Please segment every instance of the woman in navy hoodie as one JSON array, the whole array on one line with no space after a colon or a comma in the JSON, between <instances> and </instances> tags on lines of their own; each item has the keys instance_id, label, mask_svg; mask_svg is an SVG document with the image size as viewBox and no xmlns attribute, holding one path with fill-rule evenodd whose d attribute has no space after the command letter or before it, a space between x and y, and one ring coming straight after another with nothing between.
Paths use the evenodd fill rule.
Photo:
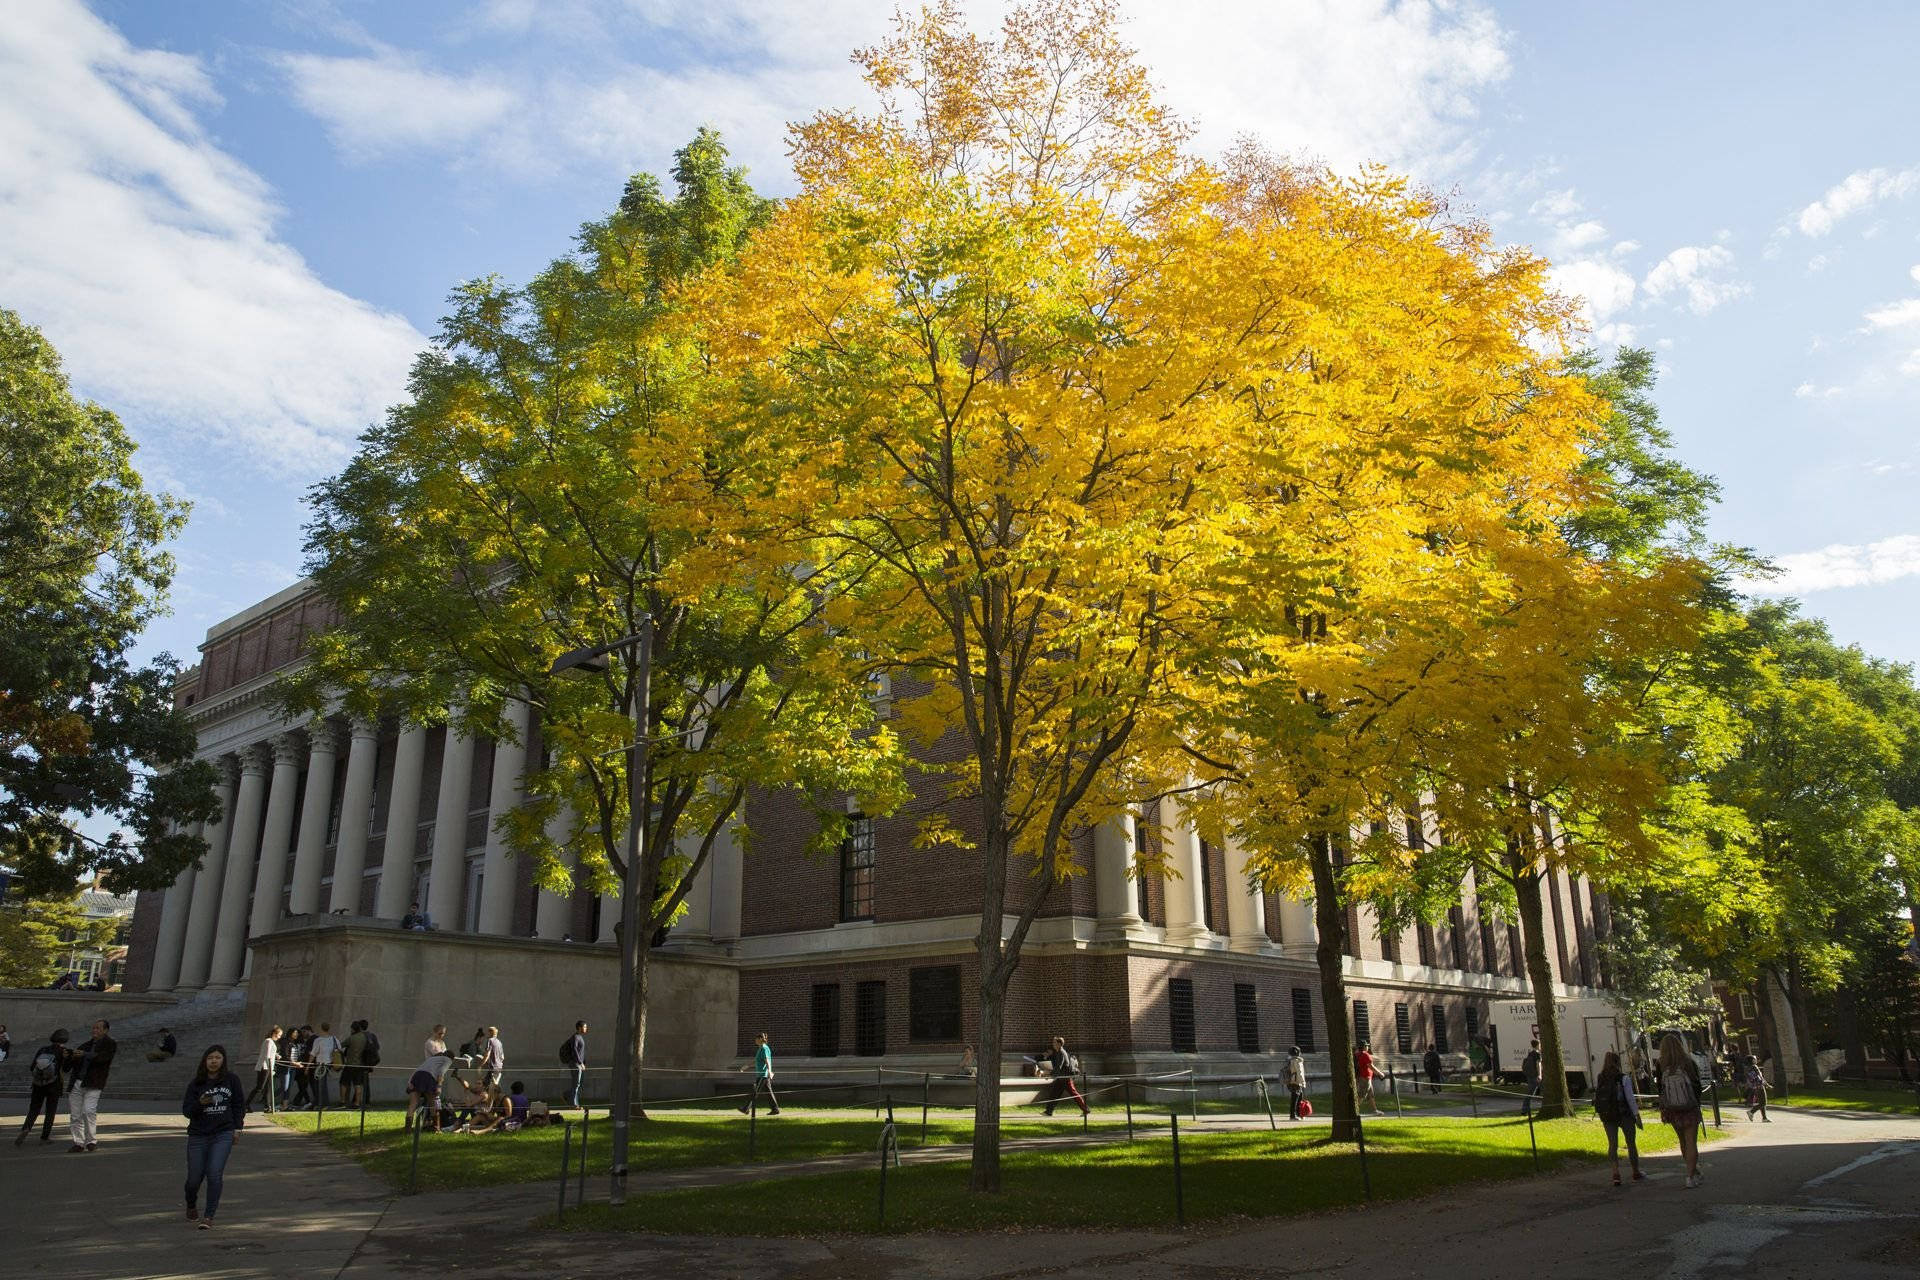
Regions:
<instances>
[{"instance_id":1,"label":"woman in navy hoodie","mask_svg":"<svg viewBox=\"0 0 1920 1280\"><path fill-rule=\"evenodd\" d=\"M229 1069L224 1045L209 1046L184 1094L182 1110L188 1121L187 1176L185 1184L186 1216L204 1230L211 1227L220 1200L224 1170L234 1141L247 1113L246 1089L237 1075ZM201 1182L207 1184L207 1202L204 1217L196 1206Z\"/></svg>"}]
</instances>

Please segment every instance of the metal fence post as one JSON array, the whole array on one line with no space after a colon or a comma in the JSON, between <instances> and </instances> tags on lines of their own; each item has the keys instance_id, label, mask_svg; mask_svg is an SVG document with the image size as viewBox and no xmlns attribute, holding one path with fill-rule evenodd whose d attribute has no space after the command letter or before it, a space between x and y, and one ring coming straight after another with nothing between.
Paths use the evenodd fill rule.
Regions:
<instances>
[{"instance_id":1,"label":"metal fence post","mask_svg":"<svg viewBox=\"0 0 1920 1280\"><path fill-rule=\"evenodd\" d=\"M1535 1125L1535 1114L1530 1107L1526 1114L1529 1127L1530 1144L1535 1171L1538 1172L1540 1166Z\"/></svg>"},{"instance_id":2,"label":"metal fence post","mask_svg":"<svg viewBox=\"0 0 1920 1280\"><path fill-rule=\"evenodd\" d=\"M1709 1086L1713 1113L1713 1123L1715 1128L1723 1128L1723 1123L1720 1102L1718 1095L1718 1085L1719 1081L1715 1078Z\"/></svg>"},{"instance_id":3,"label":"metal fence post","mask_svg":"<svg viewBox=\"0 0 1920 1280\"><path fill-rule=\"evenodd\" d=\"M1179 1140L1178 1110L1170 1110L1172 1141L1172 1152L1175 1180L1176 1204L1176 1219L1178 1225L1184 1226L1184 1200L1183 1177Z\"/></svg>"},{"instance_id":4,"label":"metal fence post","mask_svg":"<svg viewBox=\"0 0 1920 1280\"><path fill-rule=\"evenodd\" d=\"M1364 1122L1359 1116L1356 1109L1355 1129L1360 1166L1362 1174L1364 1198L1371 1200L1371 1186L1364 1131Z\"/></svg>"},{"instance_id":5,"label":"metal fence post","mask_svg":"<svg viewBox=\"0 0 1920 1280\"><path fill-rule=\"evenodd\" d=\"M757 1088L750 1094L749 1105L749 1161L757 1159Z\"/></svg>"},{"instance_id":6,"label":"metal fence post","mask_svg":"<svg viewBox=\"0 0 1920 1280\"><path fill-rule=\"evenodd\" d=\"M1193 1070L1189 1068L1190 1115L1193 1121L1197 1123L1197 1101L1198 1087L1197 1076Z\"/></svg>"},{"instance_id":7,"label":"metal fence post","mask_svg":"<svg viewBox=\"0 0 1920 1280\"><path fill-rule=\"evenodd\" d=\"M367 1081L363 1079L357 1091L359 1100L359 1137L364 1138L365 1134L366 1112L369 1088Z\"/></svg>"},{"instance_id":8,"label":"metal fence post","mask_svg":"<svg viewBox=\"0 0 1920 1280\"><path fill-rule=\"evenodd\" d=\"M417 1171L420 1137L423 1126L424 1112L412 1123L412 1137L408 1195L417 1194Z\"/></svg>"},{"instance_id":9,"label":"metal fence post","mask_svg":"<svg viewBox=\"0 0 1920 1280\"><path fill-rule=\"evenodd\" d=\"M1396 1118L1403 1118L1402 1102L1397 1083L1397 1074L1389 1063L1388 1073L1390 1092L1394 1102L1396 1111Z\"/></svg>"},{"instance_id":10,"label":"metal fence post","mask_svg":"<svg viewBox=\"0 0 1920 1280\"><path fill-rule=\"evenodd\" d=\"M1476 1119L1479 1115L1477 1100L1477 1093L1473 1076L1470 1073L1467 1077L1467 1086L1472 1114Z\"/></svg>"},{"instance_id":11,"label":"metal fence post","mask_svg":"<svg viewBox=\"0 0 1920 1280\"><path fill-rule=\"evenodd\" d=\"M576 1197L576 1205L583 1208L587 1177L587 1152L589 1131L590 1109L583 1102L581 1120L581 1137Z\"/></svg>"},{"instance_id":12,"label":"metal fence post","mask_svg":"<svg viewBox=\"0 0 1920 1280\"><path fill-rule=\"evenodd\" d=\"M565 1120L563 1124L563 1143L562 1164L559 1187L557 1221L564 1221L569 1172L572 1158L571 1148L572 1120Z\"/></svg>"},{"instance_id":13,"label":"metal fence post","mask_svg":"<svg viewBox=\"0 0 1920 1280\"><path fill-rule=\"evenodd\" d=\"M923 1149L927 1144L928 1116L930 1105L930 1073L923 1073L923 1096L922 1119L920 1138L920 1145Z\"/></svg>"},{"instance_id":14,"label":"metal fence post","mask_svg":"<svg viewBox=\"0 0 1920 1280\"><path fill-rule=\"evenodd\" d=\"M1276 1130L1277 1126L1273 1112L1271 1094L1269 1089L1263 1077L1256 1077L1256 1085L1264 1105L1269 1121L1270 1130Z\"/></svg>"},{"instance_id":15,"label":"metal fence post","mask_svg":"<svg viewBox=\"0 0 1920 1280\"><path fill-rule=\"evenodd\" d=\"M1134 1141L1134 1134L1132 1100L1132 1083L1130 1079L1124 1082L1123 1091L1125 1100L1127 1131L1129 1144Z\"/></svg>"}]
</instances>

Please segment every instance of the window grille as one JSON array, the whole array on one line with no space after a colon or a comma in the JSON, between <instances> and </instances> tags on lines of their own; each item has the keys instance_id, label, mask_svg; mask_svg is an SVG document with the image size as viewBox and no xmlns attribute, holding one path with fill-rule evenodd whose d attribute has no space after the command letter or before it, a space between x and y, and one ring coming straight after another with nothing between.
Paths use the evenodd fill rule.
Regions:
<instances>
[{"instance_id":1,"label":"window grille","mask_svg":"<svg viewBox=\"0 0 1920 1280\"><path fill-rule=\"evenodd\" d=\"M1195 1024L1195 1009L1193 985L1191 979L1171 979L1169 985L1170 1034L1173 1052L1192 1053L1197 1051Z\"/></svg>"},{"instance_id":2,"label":"window grille","mask_svg":"<svg viewBox=\"0 0 1920 1280\"><path fill-rule=\"evenodd\" d=\"M1292 988L1293 1033L1294 1041L1304 1053L1315 1052L1312 1016L1311 991L1305 988Z\"/></svg>"},{"instance_id":3,"label":"window grille","mask_svg":"<svg viewBox=\"0 0 1920 1280\"><path fill-rule=\"evenodd\" d=\"M1252 983L1234 983L1235 1028L1239 1052L1255 1055L1261 1051L1258 1022L1257 989Z\"/></svg>"},{"instance_id":4,"label":"window grille","mask_svg":"<svg viewBox=\"0 0 1920 1280\"><path fill-rule=\"evenodd\" d=\"M882 981L862 981L856 987L855 1032L855 1053L860 1056L882 1056L886 1051L887 1030L886 1023L886 983Z\"/></svg>"},{"instance_id":5,"label":"window grille","mask_svg":"<svg viewBox=\"0 0 1920 1280\"><path fill-rule=\"evenodd\" d=\"M1450 1053L1447 1016L1445 1007L1437 1004L1432 1011L1432 1041L1434 1049L1441 1054Z\"/></svg>"},{"instance_id":6,"label":"window grille","mask_svg":"<svg viewBox=\"0 0 1920 1280\"><path fill-rule=\"evenodd\" d=\"M1395 1031L1397 1052L1403 1055L1410 1055L1413 1050L1413 1035L1411 1021L1410 1006L1405 1003L1395 1003Z\"/></svg>"},{"instance_id":7,"label":"window grille","mask_svg":"<svg viewBox=\"0 0 1920 1280\"><path fill-rule=\"evenodd\" d=\"M872 819L862 814L854 814L849 816L847 832L841 844L841 921L870 920L874 918L874 886L876 862L876 847Z\"/></svg>"},{"instance_id":8,"label":"window grille","mask_svg":"<svg viewBox=\"0 0 1920 1280\"><path fill-rule=\"evenodd\" d=\"M841 989L838 983L814 984L811 990L809 1034L809 1055L818 1058L836 1057L839 1053L841 1013Z\"/></svg>"},{"instance_id":9,"label":"window grille","mask_svg":"<svg viewBox=\"0 0 1920 1280\"><path fill-rule=\"evenodd\" d=\"M956 1041L961 1039L961 975L959 966L914 967L909 973L909 1038L914 1041Z\"/></svg>"},{"instance_id":10,"label":"window grille","mask_svg":"<svg viewBox=\"0 0 1920 1280\"><path fill-rule=\"evenodd\" d=\"M1371 1039L1370 1024L1370 1011L1368 1006L1363 1000L1355 999L1352 1003L1352 1022L1354 1038L1354 1045L1356 1049L1370 1044Z\"/></svg>"}]
</instances>

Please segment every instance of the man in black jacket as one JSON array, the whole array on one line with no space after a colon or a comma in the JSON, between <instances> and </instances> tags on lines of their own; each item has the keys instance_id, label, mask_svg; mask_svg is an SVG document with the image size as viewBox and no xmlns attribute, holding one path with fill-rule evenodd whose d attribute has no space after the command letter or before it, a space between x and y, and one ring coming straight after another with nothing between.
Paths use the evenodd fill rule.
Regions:
<instances>
[{"instance_id":1,"label":"man in black jacket","mask_svg":"<svg viewBox=\"0 0 1920 1280\"><path fill-rule=\"evenodd\" d=\"M68 1064L72 1077L69 1099L70 1130L73 1141L68 1153L89 1152L97 1147L97 1116L100 1097L118 1046L108 1033L109 1023L102 1019L93 1022L90 1040L68 1051Z\"/></svg>"},{"instance_id":2,"label":"man in black jacket","mask_svg":"<svg viewBox=\"0 0 1920 1280\"><path fill-rule=\"evenodd\" d=\"M43 1116L41 1142L49 1142L63 1086L65 1061L69 1036L65 1029L55 1029L46 1043L28 1058L28 1076L31 1092L25 1120L15 1142L16 1147L24 1143L37 1117Z\"/></svg>"}]
</instances>

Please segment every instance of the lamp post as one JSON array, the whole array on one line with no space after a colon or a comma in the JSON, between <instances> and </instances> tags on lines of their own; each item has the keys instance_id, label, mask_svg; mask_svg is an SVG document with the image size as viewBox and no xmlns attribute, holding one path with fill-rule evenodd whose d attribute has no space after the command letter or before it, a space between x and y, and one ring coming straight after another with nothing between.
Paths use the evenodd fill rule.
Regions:
<instances>
[{"instance_id":1,"label":"lamp post","mask_svg":"<svg viewBox=\"0 0 1920 1280\"><path fill-rule=\"evenodd\" d=\"M645 752L649 706L652 623L650 615L642 613L638 632L604 645L571 651L555 660L549 674L607 672L610 653L626 649L634 676L629 710L634 722L634 740L629 763L629 823L626 856L620 891L621 919L618 928L620 960L614 1036L616 1049L611 1081L613 1202L623 1203L627 1175L631 1103L633 1094L634 1017L639 949L644 931L637 924L640 890L640 864L644 847L643 819L648 805Z\"/></svg>"}]
</instances>

